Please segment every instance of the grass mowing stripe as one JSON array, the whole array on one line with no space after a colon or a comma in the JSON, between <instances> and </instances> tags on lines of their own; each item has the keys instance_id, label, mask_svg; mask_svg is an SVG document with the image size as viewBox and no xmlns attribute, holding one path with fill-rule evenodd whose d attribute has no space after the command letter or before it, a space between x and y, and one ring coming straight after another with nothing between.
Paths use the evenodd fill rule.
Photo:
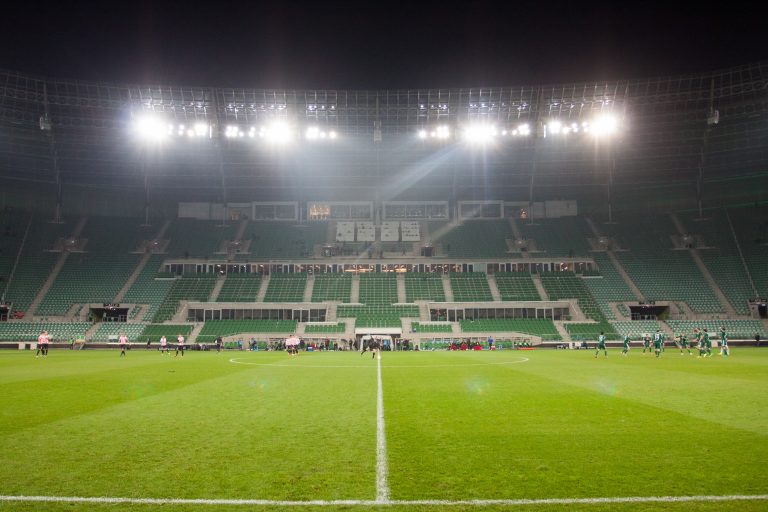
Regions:
<instances>
[{"instance_id":1,"label":"grass mowing stripe","mask_svg":"<svg viewBox=\"0 0 768 512\"><path fill-rule=\"evenodd\" d=\"M552 371L553 360L558 354L538 353L538 362L510 369L604 395L618 397L731 428L765 435L765 422L762 412L768 404L762 394L754 393L755 386L721 378L715 372L738 372L743 360L762 354L757 350L742 349L743 358L730 360L721 358L702 360L674 355L657 360L654 356L632 358L612 357L595 359L591 354L571 353L557 360L560 371ZM760 381L764 380L768 373L758 371ZM690 375L686 372L699 369L700 374Z\"/></svg>"},{"instance_id":2,"label":"grass mowing stripe","mask_svg":"<svg viewBox=\"0 0 768 512\"><path fill-rule=\"evenodd\" d=\"M354 506L377 507L382 505L397 506L521 506L552 505L605 504L638 503L672 503L750 501L768 501L768 493L759 495L721 495L677 496L644 496L622 497L529 499L483 499L461 500L391 500L384 503L378 500L309 500L305 501L244 499L200 499L93 497L24 496L0 496L0 501L11 502L54 502L108 504L138 504L161 505L183 504L198 505L230 505L234 506L247 505L257 506L320 507Z\"/></svg>"},{"instance_id":3,"label":"grass mowing stripe","mask_svg":"<svg viewBox=\"0 0 768 512\"><path fill-rule=\"evenodd\" d=\"M376 481L377 495L377 501L381 503L389 502L390 497L390 491L388 483L388 469L386 439L384 416L383 389L381 363L381 353L379 353L377 359L377 467Z\"/></svg>"}]
</instances>

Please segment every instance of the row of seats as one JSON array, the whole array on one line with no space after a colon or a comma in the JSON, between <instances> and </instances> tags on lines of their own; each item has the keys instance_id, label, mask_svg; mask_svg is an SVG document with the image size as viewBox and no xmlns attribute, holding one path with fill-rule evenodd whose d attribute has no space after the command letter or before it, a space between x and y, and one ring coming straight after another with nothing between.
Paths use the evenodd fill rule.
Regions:
<instances>
[{"instance_id":1,"label":"row of seats","mask_svg":"<svg viewBox=\"0 0 768 512\"><path fill-rule=\"evenodd\" d=\"M413 333L438 333L453 332L451 324L439 324L429 323L425 324L418 322L412 322L411 329Z\"/></svg>"},{"instance_id":2,"label":"row of seats","mask_svg":"<svg viewBox=\"0 0 768 512\"><path fill-rule=\"evenodd\" d=\"M339 322L334 325L328 324L309 324L305 326L305 333L309 334L318 333L344 333L346 330L346 323L342 322Z\"/></svg>"},{"instance_id":3,"label":"row of seats","mask_svg":"<svg viewBox=\"0 0 768 512\"><path fill-rule=\"evenodd\" d=\"M389 272L374 272L360 275L359 296L359 302L366 304L390 304L398 302L398 296L396 274Z\"/></svg>"},{"instance_id":4,"label":"row of seats","mask_svg":"<svg viewBox=\"0 0 768 512\"><path fill-rule=\"evenodd\" d=\"M508 272L500 272L495 274L495 279L502 301L539 301L541 298L530 274L526 273Z\"/></svg>"},{"instance_id":5,"label":"row of seats","mask_svg":"<svg viewBox=\"0 0 768 512\"><path fill-rule=\"evenodd\" d=\"M577 299L582 312L589 318L601 323L605 318L592 295L584 284L584 280L578 277L571 272L554 272L552 273L542 273L541 278L542 284L551 300Z\"/></svg>"},{"instance_id":6,"label":"row of seats","mask_svg":"<svg viewBox=\"0 0 768 512\"><path fill-rule=\"evenodd\" d=\"M356 318L356 327L401 327L401 318L406 317L419 318L419 310L417 306L413 305L388 305L346 306L340 305L337 309L337 317L342 318Z\"/></svg>"},{"instance_id":7,"label":"row of seats","mask_svg":"<svg viewBox=\"0 0 768 512\"><path fill-rule=\"evenodd\" d=\"M35 314L42 315L65 315L73 303L108 303L112 302L139 262L139 256L135 254L121 253L115 254L88 252L86 253L70 253L55 280L38 307Z\"/></svg>"},{"instance_id":8,"label":"row of seats","mask_svg":"<svg viewBox=\"0 0 768 512\"><path fill-rule=\"evenodd\" d=\"M199 277L183 277L174 281L164 300L160 306L152 322L158 323L166 321L172 318L178 309L180 301L184 300L189 301L207 301L214 287L216 282L214 274L200 274Z\"/></svg>"},{"instance_id":9,"label":"row of seats","mask_svg":"<svg viewBox=\"0 0 768 512\"><path fill-rule=\"evenodd\" d=\"M675 333L684 332L690 339L694 328L707 329L711 336L719 335L721 328L724 327L729 338L736 338L753 339L757 333L763 338L768 337L768 328L767 330L761 321L749 319L749 320L667 320L667 324L672 328Z\"/></svg>"},{"instance_id":10,"label":"row of seats","mask_svg":"<svg viewBox=\"0 0 768 512\"><path fill-rule=\"evenodd\" d=\"M209 343L215 340L216 336L233 336L241 334L256 333L274 333L284 335L296 332L297 324L296 320L213 320L211 321L206 321L196 340L201 343Z\"/></svg>"},{"instance_id":11,"label":"row of seats","mask_svg":"<svg viewBox=\"0 0 768 512\"><path fill-rule=\"evenodd\" d=\"M307 281L307 273L294 273L292 274L272 274L269 282L264 300L266 302L302 302Z\"/></svg>"},{"instance_id":12,"label":"row of seats","mask_svg":"<svg viewBox=\"0 0 768 512\"><path fill-rule=\"evenodd\" d=\"M615 315L609 306L609 302L616 302L635 301L636 297L610 259L605 253L596 252L592 254L599 269L599 275L602 277L591 277L583 280L584 284L596 299L603 316L611 320L615 319Z\"/></svg>"},{"instance_id":13,"label":"row of seats","mask_svg":"<svg viewBox=\"0 0 768 512\"><path fill-rule=\"evenodd\" d=\"M326 273L322 274L315 274L314 283L312 294L312 302L334 301L349 302L351 296L352 276L345 273Z\"/></svg>"},{"instance_id":14,"label":"row of seats","mask_svg":"<svg viewBox=\"0 0 768 512\"><path fill-rule=\"evenodd\" d=\"M460 321L461 329L464 332L491 333L494 332L518 332L538 336L545 340L562 340L552 320L546 319L521 319L497 318L495 319L486 319L464 320Z\"/></svg>"},{"instance_id":15,"label":"row of seats","mask_svg":"<svg viewBox=\"0 0 768 512\"><path fill-rule=\"evenodd\" d=\"M485 273L481 272L467 272L465 273L450 273L450 280L453 293L454 301L463 302L492 301L493 299L489 285Z\"/></svg>"},{"instance_id":16,"label":"row of seats","mask_svg":"<svg viewBox=\"0 0 768 512\"><path fill-rule=\"evenodd\" d=\"M0 341L37 341L38 336L44 331L48 331L51 341L69 341L75 339L83 339L91 324L86 322L68 323L40 322L0 322Z\"/></svg>"},{"instance_id":17,"label":"row of seats","mask_svg":"<svg viewBox=\"0 0 768 512\"><path fill-rule=\"evenodd\" d=\"M442 275L433 273L406 273L404 279L407 302L413 302L419 300L426 300L440 302L445 302L445 293L443 283Z\"/></svg>"},{"instance_id":18,"label":"row of seats","mask_svg":"<svg viewBox=\"0 0 768 512\"><path fill-rule=\"evenodd\" d=\"M146 264L124 296L123 302L127 303L142 304L147 304L148 307L143 316L142 321L151 321L157 313L173 283L172 279L157 279L156 277L159 269L163 262L163 255L151 255Z\"/></svg>"},{"instance_id":19,"label":"row of seats","mask_svg":"<svg viewBox=\"0 0 768 512\"><path fill-rule=\"evenodd\" d=\"M259 274L244 273L246 274L229 274L224 282L217 298L217 302L251 302L256 301L262 281Z\"/></svg>"},{"instance_id":20,"label":"row of seats","mask_svg":"<svg viewBox=\"0 0 768 512\"><path fill-rule=\"evenodd\" d=\"M620 339L620 335L616 332L611 324L606 321L595 323L567 323L563 325L574 340L587 339L597 339L601 332L609 340L615 340Z\"/></svg>"}]
</instances>

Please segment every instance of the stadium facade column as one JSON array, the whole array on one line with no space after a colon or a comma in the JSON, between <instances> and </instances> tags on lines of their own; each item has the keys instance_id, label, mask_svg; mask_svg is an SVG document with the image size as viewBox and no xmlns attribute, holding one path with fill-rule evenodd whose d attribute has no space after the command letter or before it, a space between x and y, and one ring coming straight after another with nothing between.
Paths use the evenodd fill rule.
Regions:
<instances>
[{"instance_id":1,"label":"stadium facade column","mask_svg":"<svg viewBox=\"0 0 768 512\"><path fill-rule=\"evenodd\" d=\"M44 114L40 119L39 125L41 130L45 132L49 147L50 156L54 173L56 188L56 202L53 222L57 223L61 223L62 196L62 183L55 138L52 127L47 92L47 85L44 81L43 86Z\"/></svg>"},{"instance_id":2,"label":"stadium facade column","mask_svg":"<svg viewBox=\"0 0 768 512\"><path fill-rule=\"evenodd\" d=\"M226 182L224 158L222 144L222 125L219 105L218 90L212 87L209 92L213 109L213 114L216 126L211 132L212 137L218 163L218 168L220 180L220 187L222 206L222 218L221 227L227 227L227 186Z\"/></svg>"}]
</instances>

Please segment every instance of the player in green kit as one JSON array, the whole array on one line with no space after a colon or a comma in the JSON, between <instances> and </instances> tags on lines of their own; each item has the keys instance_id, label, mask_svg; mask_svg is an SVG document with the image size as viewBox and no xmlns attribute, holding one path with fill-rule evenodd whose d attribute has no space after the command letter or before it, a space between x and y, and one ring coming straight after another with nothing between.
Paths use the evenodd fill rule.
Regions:
<instances>
[{"instance_id":1,"label":"player in green kit","mask_svg":"<svg viewBox=\"0 0 768 512\"><path fill-rule=\"evenodd\" d=\"M598 340L597 349L595 354L595 358L597 358L600 350L602 349L604 352L605 357L607 357L607 351L605 343L606 339L604 332L601 332L598 338Z\"/></svg>"},{"instance_id":2,"label":"player in green kit","mask_svg":"<svg viewBox=\"0 0 768 512\"><path fill-rule=\"evenodd\" d=\"M657 329L653 336L653 340L654 352L656 352L658 358L658 351L656 351L657 346L660 350L663 346L663 335L659 329Z\"/></svg>"},{"instance_id":3,"label":"player in green kit","mask_svg":"<svg viewBox=\"0 0 768 512\"><path fill-rule=\"evenodd\" d=\"M729 351L727 333L726 335L725 327L723 326L720 333L721 338L720 345L720 356L729 356Z\"/></svg>"},{"instance_id":4,"label":"player in green kit","mask_svg":"<svg viewBox=\"0 0 768 512\"><path fill-rule=\"evenodd\" d=\"M626 356L630 348L629 344L631 340L630 335L632 333L628 333L624 336L623 341L623 349L621 353L622 355Z\"/></svg>"},{"instance_id":5,"label":"player in green kit","mask_svg":"<svg viewBox=\"0 0 768 512\"><path fill-rule=\"evenodd\" d=\"M662 350L663 342L663 336L659 333L661 332L657 331L654 337L653 344L654 342L654 350L656 358L659 358Z\"/></svg>"},{"instance_id":6,"label":"player in green kit","mask_svg":"<svg viewBox=\"0 0 768 512\"><path fill-rule=\"evenodd\" d=\"M707 328L704 328L700 343L700 353L705 352L704 357L711 357L711 349L712 345Z\"/></svg>"},{"instance_id":7,"label":"player in green kit","mask_svg":"<svg viewBox=\"0 0 768 512\"><path fill-rule=\"evenodd\" d=\"M683 349L687 349L689 355L692 355L689 343L686 336L684 332L680 332L678 336L678 345L680 349L680 354L683 355Z\"/></svg>"},{"instance_id":8,"label":"player in green kit","mask_svg":"<svg viewBox=\"0 0 768 512\"><path fill-rule=\"evenodd\" d=\"M647 348L648 351L650 351L650 337L648 333L644 333L643 344L643 353L645 353Z\"/></svg>"}]
</instances>

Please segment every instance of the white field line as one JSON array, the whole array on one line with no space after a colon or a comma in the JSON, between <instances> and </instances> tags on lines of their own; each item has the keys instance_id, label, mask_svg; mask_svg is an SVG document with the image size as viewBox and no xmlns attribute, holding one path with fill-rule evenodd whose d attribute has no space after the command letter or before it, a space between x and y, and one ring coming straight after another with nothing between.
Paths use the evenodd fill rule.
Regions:
<instances>
[{"instance_id":1,"label":"white field line","mask_svg":"<svg viewBox=\"0 0 768 512\"><path fill-rule=\"evenodd\" d=\"M187 505L227 505L236 506L240 505L263 506L314 506L318 507L359 506L365 507L382 506L512 506L595 504L646 503L717 502L746 501L768 501L768 493L760 495L726 495L619 497L529 499L483 499L461 500L311 500L304 501L243 499L188 499L164 498L92 497L40 496L0 496L0 502L55 502L105 504L168 505L180 504Z\"/></svg>"},{"instance_id":2,"label":"white field line","mask_svg":"<svg viewBox=\"0 0 768 512\"><path fill-rule=\"evenodd\" d=\"M389 502L390 498L390 491L388 483L388 469L386 439L384 416L383 389L381 364L381 351L377 355L377 450L376 473L376 502L383 503Z\"/></svg>"},{"instance_id":3,"label":"white field line","mask_svg":"<svg viewBox=\"0 0 768 512\"><path fill-rule=\"evenodd\" d=\"M268 363L264 363L244 361L240 358L232 358L228 361L233 364L274 367L307 368L371 368L368 364L352 365L298 364ZM415 369L426 368L477 367L482 366L500 366L528 362L530 359L518 356L516 360L511 361L484 363L456 364L420 365L387 365L387 368L413 368Z\"/></svg>"}]
</instances>

